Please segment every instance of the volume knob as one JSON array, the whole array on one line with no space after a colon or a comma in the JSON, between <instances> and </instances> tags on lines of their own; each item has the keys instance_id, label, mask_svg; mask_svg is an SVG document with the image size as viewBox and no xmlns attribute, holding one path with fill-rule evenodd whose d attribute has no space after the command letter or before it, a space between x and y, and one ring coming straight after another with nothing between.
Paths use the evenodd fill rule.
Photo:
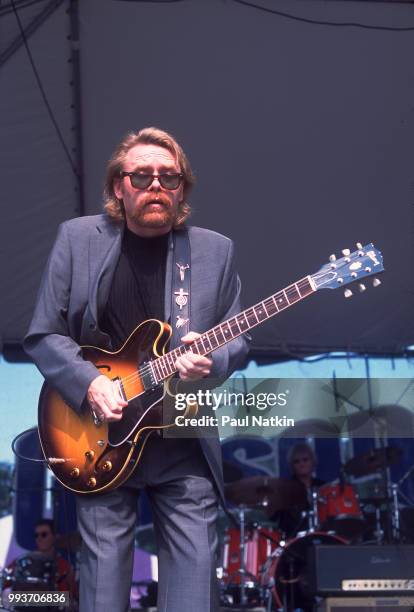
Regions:
<instances>
[{"instance_id":1,"label":"volume knob","mask_svg":"<svg viewBox=\"0 0 414 612\"><path fill-rule=\"evenodd\" d=\"M89 450L85 452L85 456L88 460L92 461L94 459L95 453L93 450Z\"/></svg>"},{"instance_id":2,"label":"volume knob","mask_svg":"<svg viewBox=\"0 0 414 612\"><path fill-rule=\"evenodd\" d=\"M78 478L80 474L80 472L79 468L76 467L71 470L70 475L71 478Z\"/></svg>"},{"instance_id":3,"label":"volume knob","mask_svg":"<svg viewBox=\"0 0 414 612\"><path fill-rule=\"evenodd\" d=\"M96 485L96 478L92 477L90 477L87 482L87 486L90 488L94 488Z\"/></svg>"},{"instance_id":4,"label":"volume knob","mask_svg":"<svg viewBox=\"0 0 414 612\"><path fill-rule=\"evenodd\" d=\"M108 460L103 463L102 468L104 471L109 472L112 468L112 462Z\"/></svg>"}]
</instances>

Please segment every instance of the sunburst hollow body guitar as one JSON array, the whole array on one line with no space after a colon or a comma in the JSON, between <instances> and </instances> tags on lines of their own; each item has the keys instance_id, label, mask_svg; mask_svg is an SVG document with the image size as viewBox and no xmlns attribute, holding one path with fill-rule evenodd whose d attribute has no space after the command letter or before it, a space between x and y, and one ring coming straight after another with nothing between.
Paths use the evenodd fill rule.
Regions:
<instances>
[{"instance_id":1,"label":"sunburst hollow body guitar","mask_svg":"<svg viewBox=\"0 0 414 612\"><path fill-rule=\"evenodd\" d=\"M204 333L192 345L182 345L170 351L165 350L171 335L170 325L156 320L148 320L138 326L119 351L110 352L94 347L82 347L83 359L93 362L100 372L116 382L123 397L128 403L121 420L112 423L101 422L91 410L85 409L80 415L64 401L59 392L45 383L39 397L38 427L41 446L48 465L58 480L67 488L81 494L102 493L115 488L124 482L138 465L149 436L155 431L173 425L163 422L163 402L167 381L177 372L175 364L178 357L189 351L202 355L208 354L320 289L344 287L357 280L362 291L366 287L360 282L362 278L383 272L382 254L371 244L364 246L358 244L355 252L343 251L344 256L339 259L332 258L315 274L307 276ZM373 280L374 287L381 282Z\"/></svg>"}]
</instances>

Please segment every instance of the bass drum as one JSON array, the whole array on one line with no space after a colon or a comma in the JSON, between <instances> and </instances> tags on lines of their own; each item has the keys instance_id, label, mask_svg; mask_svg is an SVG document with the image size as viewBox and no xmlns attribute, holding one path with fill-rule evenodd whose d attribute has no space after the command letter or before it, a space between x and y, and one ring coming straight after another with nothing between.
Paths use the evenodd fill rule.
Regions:
<instances>
[{"instance_id":1,"label":"bass drum","mask_svg":"<svg viewBox=\"0 0 414 612\"><path fill-rule=\"evenodd\" d=\"M263 575L262 582L263 587L271 589L273 601L276 608L289 609L301 608L305 610L312 610L315 603L315 594L312 590L309 577L310 569L307 564L311 547L319 545L343 545L349 543L344 538L322 532L314 532L289 540L285 546L280 546L274 553L266 565Z\"/></svg>"}]
</instances>

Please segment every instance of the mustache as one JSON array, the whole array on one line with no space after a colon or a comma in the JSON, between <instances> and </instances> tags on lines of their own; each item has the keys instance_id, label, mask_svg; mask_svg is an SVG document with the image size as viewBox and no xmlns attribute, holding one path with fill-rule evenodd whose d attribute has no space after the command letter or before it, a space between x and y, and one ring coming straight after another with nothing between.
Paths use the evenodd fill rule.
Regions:
<instances>
[{"instance_id":1,"label":"mustache","mask_svg":"<svg viewBox=\"0 0 414 612\"><path fill-rule=\"evenodd\" d=\"M169 198L164 194L161 193L156 195L148 194L142 201L142 206L144 206L151 203L155 203L166 206L166 207L170 207L171 205Z\"/></svg>"}]
</instances>

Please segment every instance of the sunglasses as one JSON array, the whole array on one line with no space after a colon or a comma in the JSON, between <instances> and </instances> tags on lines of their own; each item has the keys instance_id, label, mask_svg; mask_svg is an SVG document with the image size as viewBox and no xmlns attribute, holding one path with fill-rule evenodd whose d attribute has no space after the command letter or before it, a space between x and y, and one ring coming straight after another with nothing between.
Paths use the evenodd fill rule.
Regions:
<instances>
[{"instance_id":1,"label":"sunglasses","mask_svg":"<svg viewBox=\"0 0 414 612\"><path fill-rule=\"evenodd\" d=\"M170 190L174 190L178 188L183 177L183 173L166 173L157 175L145 173L129 172L120 172L120 179L129 175L131 186L136 189L147 189L153 182L156 177L160 184L164 189Z\"/></svg>"},{"instance_id":2,"label":"sunglasses","mask_svg":"<svg viewBox=\"0 0 414 612\"><path fill-rule=\"evenodd\" d=\"M42 532L35 532L35 538L40 538L38 537L45 538L49 535L50 535L50 532L44 531L40 531Z\"/></svg>"}]
</instances>

